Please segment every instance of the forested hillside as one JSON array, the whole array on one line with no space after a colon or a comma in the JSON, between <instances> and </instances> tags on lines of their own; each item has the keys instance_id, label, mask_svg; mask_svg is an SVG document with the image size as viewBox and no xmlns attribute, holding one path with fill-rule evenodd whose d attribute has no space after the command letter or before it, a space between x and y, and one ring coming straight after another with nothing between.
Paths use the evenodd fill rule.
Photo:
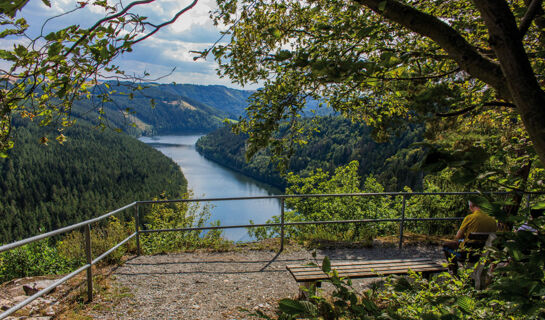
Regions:
<instances>
[{"instance_id":1,"label":"forested hillside","mask_svg":"<svg viewBox=\"0 0 545 320\"><path fill-rule=\"evenodd\" d=\"M247 105L247 99L253 91L238 90L220 86L208 86L184 84L161 84L147 83L141 85L141 90L133 90L129 87L111 84L102 84L96 88L94 96L89 100L81 100L76 102L73 108L74 115L94 121L100 116L104 123L113 128L120 128L133 135L166 134L182 133L209 132L222 126L223 120L227 118L237 119L243 112ZM111 92L108 101L102 102L100 93Z\"/></svg>"},{"instance_id":2,"label":"forested hillside","mask_svg":"<svg viewBox=\"0 0 545 320\"><path fill-rule=\"evenodd\" d=\"M289 162L288 170L302 175L318 168L332 172L336 168L355 160L359 161L358 174L363 177L373 174L388 191L400 190L405 186L409 186L416 191L421 189L422 173L411 169L423 156L423 152L419 149L408 148L411 144L421 140L422 129L416 128L400 137L394 138L389 143L376 143L371 137L371 129L360 123L354 123L340 116L317 117L315 125L318 130L309 139L307 144L303 146L297 146ZM253 157L249 163L245 162L245 152L246 136L233 134L229 127L224 127L201 138L197 143L197 150L207 158L258 179L285 188L285 181L278 172L267 151L260 152Z\"/></svg>"},{"instance_id":3,"label":"forested hillside","mask_svg":"<svg viewBox=\"0 0 545 320\"><path fill-rule=\"evenodd\" d=\"M180 96L188 98L194 101L198 101L201 103L222 111L232 118L237 118L244 113L245 108L248 106L247 98L254 92L247 90L238 90L219 85L210 85L206 86L202 85L182 84L172 84L168 85L161 85L162 90L172 92Z\"/></svg>"},{"instance_id":4,"label":"forested hillside","mask_svg":"<svg viewBox=\"0 0 545 320\"><path fill-rule=\"evenodd\" d=\"M55 138L55 132L26 121L14 120L16 142L15 146L9 153L9 158L0 159L0 236L0 242L6 242L36 234L41 230L47 231L100 215L136 200L150 199L163 193L169 197L176 197L186 190L187 183L178 166L171 160L153 148L125 134L93 129L81 121L63 133L69 138L62 146L54 139L46 145L39 144L40 137L49 134Z\"/></svg>"}]
</instances>

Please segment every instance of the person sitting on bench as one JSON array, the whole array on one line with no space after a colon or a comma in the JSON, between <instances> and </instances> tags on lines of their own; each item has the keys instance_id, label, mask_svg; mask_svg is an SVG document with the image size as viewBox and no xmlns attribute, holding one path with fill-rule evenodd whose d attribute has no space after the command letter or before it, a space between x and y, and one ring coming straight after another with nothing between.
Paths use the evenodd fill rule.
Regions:
<instances>
[{"instance_id":1,"label":"person sitting on bench","mask_svg":"<svg viewBox=\"0 0 545 320\"><path fill-rule=\"evenodd\" d=\"M471 247L471 242L469 239L469 235L474 232L496 232L497 228L497 224L496 220L484 212L476 205L472 202L468 200L469 206L470 214L465 217L453 241L448 241L443 244L443 250L449 263L448 267L452 274L457 275L458 267L458 261L465 261L468 257L468 252Z\"/></svg>"}]
</instances>

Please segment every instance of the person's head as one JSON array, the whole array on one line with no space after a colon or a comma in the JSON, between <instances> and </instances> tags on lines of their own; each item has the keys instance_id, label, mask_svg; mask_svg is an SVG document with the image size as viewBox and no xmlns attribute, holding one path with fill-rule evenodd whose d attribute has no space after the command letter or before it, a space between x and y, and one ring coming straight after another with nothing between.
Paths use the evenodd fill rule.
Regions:
<instances>
[{"instance_id":1,"label":"person's head","mask_svg":"<svg viewBox=\"0 0 545 320\"><path fill-rule=\"evenodd\" d=\"M469 209L471 212L475 212L474 211L479 209L479 207L474 203L470 200L468 200Z\"/></svg>"},{"instance_id":2,"label":"person's head","mask_svg":"<svg viewBox=\"0 0 545 320\"><path fill-rule=\"evenodd\" d=\"M543 216L545 209L531 209L530 211L530 215L532 219L535 219L541 216Z\"/></svg>"}]
</instances>

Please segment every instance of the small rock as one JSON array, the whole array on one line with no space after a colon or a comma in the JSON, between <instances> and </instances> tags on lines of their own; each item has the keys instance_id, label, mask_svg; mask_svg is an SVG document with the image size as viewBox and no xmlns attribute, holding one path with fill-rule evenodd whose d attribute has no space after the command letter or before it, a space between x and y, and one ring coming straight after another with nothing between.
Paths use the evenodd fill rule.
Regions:
<instances>
[{"instance_id":1,"label":"small rock","mask_svg":"<svg viewBox=\"0 0 545 320\"><path fill-rule=\"evenodd\" d=\"M25 294L25 293L22 286L18 285L7 289L8 295L13 297L14 296L20 296Z\"/></svg>"},{"instance_id":2,"label":"small rock","mask_svg":"<svg viewBox=\"0 0 545 320\"><path fill-rule=\"evenodd\" d=\"M34 288L29 285L24 285L23 288L25 295L29 296L33 295L39 291L38 289Z\"/></svg>"},{"instance_id":3,"label":"small rock","mask_svg":"<svg viewBox=\"0 0 545 320\"><path fill-rule=\"evenodd\" d=\"M31 283L29 283L25 285L23 285L23 289L26 295L30 296L38 292L39 291L44 289L49 286L55 282L55 280L41 280ZM56 289L54 289L50 292L52 292Z\"/></svg>"},{"instance_id":4,"label":"small rock","mask_svg":"<svg viewBox=\"0 0 545 320\"><path fill-rule=\"evenodd\" d=\"M200 306L196 304L191 307L194 309L200 309Z\"/></svg>"},{"instance_id":5,"label":"small rock","mask_svg":"<svg viewBox=\"0 0 545 320\"><path fill-rule=\"evenodd\" d=\"M1 299L0 300L0 310L4 311L10 308L11 302L9 300Z\"/></svg>"},{"instance_id":6,"label":"small rock","mask_svg":"<svg viewBox=\"0 0 545 320\"><path fill-rule=\"evenodd\" d=\"M23 301L29 297L22 295L21 296L17 296L11 299L12 303L17 304Z\"/></svg>"},{"instance_id":7,"label":"small rock","mask_svg":"<svg viewBox=\"0 0 545 320\"><path fill-rule=\"evenodd\" d=\"M55 316L56 313L53 307L51 306L47 307L44 311L44 315L49 316Z\"/></svg>"}]
</instances>

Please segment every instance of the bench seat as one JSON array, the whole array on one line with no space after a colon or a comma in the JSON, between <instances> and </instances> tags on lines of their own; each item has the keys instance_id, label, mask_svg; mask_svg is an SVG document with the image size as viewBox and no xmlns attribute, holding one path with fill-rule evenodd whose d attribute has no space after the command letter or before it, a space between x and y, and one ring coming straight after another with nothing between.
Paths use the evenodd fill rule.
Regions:
<instances>
[{"instance_id":1,"label":"bench seat","mask_svg":"<svg viewBox=\"0 0 545 320\"><path fill-rule=\"evenodd\" d=\"M365 260L349 262L339 262L331 264L331 269L337 271L340 277L353 278L366 278L375 277L383 275L394 275L408 274L409 270L425 273L434 273L448 270L441 262L426 258L414 258L412 259L376 260ZM330 277L322 271L320 266L296 265L285 266L297 282L314 282L327 279Z\"/></svg>"}]
</instances>

